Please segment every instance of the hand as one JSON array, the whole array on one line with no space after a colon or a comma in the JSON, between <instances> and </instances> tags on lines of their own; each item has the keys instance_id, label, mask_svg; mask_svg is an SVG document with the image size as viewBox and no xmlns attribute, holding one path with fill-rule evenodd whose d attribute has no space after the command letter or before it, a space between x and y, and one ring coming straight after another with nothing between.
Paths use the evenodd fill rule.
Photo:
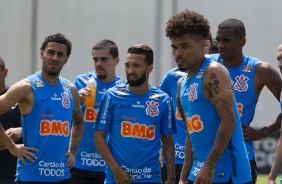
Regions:
<instances>
[{"instance_id":1,"label":"hand","mask_svg":"<svg viewBox=\"0 0 282 184\"><path fill-rule=\"evenodd\" d=\"M69 168L72 168L74 166L76 157L76 154L75 154L71 152L67 152L66 154L65 152L65 156L69 157L68 158L66 162L66 166Z\"/></svg>"},{"instance_id":2,"label":"hand","mask_svg":"<svg viewBox=\"0 0 282 184\"><path fill-rule=\"evenodd\" d=\"M26 147L22 144L13 144L13 146L12 146L8 148L7 148L10 152L10 153L16 157L20 158L20 159L24 165L28 165L27 164L24 158L24 157L28 159L29 161L34 162L35 158L36 159L38 158L31 152L30 151L38 152L38 149L31 147Z\"/></svg>"},{"instance_id":3,"label":"hand","mask_svg":"<svg viewBox=\"0 0 282 184\"><path fill-rule=\"evenodd\" d=\"M214 172L214 167L210 166L205 164L200 170L198 174L194 183L195 184L211 184L213 180Z\"/></svg>"},{"instance_id":4,"label":"hand","mask_svg":"<svg viewBox=\"0 0 282 184\"><path fill-rule=\"evenodd\" d=\"M85 99L85 97L91 97L92 95L92 94L89 88L85 87L87 88L83 88L78 91L80 99L80 102L83 102Z\"/></svg>"},{"instance_id":5,"label":"hand","mask_svg":"<svg viewBox=\"0 0 282 184\"><path fill-rule=\"evenodd\" d=\"M261 139L261 132L259 130L255 130L255 129L243 123L241 123L244 137L245 140L252 141L257 141Z\"/></svg>"},{"instance_id":6,"label":"hand","mask_svg":"<svg viewBox=\"0 0 282 184\"><path fill-rule=\"evenodd\" d=\"M119 168L114 171L113 171L116 184L130 184L131 179L128 173L119 167Z\"/></svg>"},{"instance_id":7,"label":"hand","mask_svg":"<svg viewBox=\"0 0 282 184\"><path fill-rule=\"evenodd\" d=\"M14 128L10 128L6 130L6 132L14 142L15 142L21 138L22 134L22 129L21 127L18 127Z\"/></svg>"},{"instance_id":8,"label":"hand","mask_svg":"<svg viewBox=\"0 0 282 184\"><path fill-rule=\"evenodd\" d=\"M273 180L268 179L267 184L276 184L276 182L277 181Z\"/></svg>"}]
</instances>

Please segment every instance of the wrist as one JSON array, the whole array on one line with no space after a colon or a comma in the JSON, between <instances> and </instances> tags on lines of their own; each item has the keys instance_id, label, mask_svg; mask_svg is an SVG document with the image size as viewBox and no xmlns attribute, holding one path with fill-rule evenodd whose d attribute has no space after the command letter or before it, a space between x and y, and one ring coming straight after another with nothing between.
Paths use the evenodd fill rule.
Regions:
<instances>
[{"instance_id":1,"label":"wrist","mask_svg":"<svg viewBox=\"0 0 282 184\"><path fill-rule=\"evenodd\" d=\"M264 137L267 132L266 132L268 128L266 126L264 127L259 130L258 129L258 133L259 139L262 139Z\"/></svg>"},{"instance_id":2,"label":"wrist","mask_svg":"<svg viewBox=\"0 0 282 184\"><path fill-rule=\"evenodd\" d=\"M4 147L10 151L16 147L15 143L11 141L8 145L7 145Z\"/></svg>"}]
</instances>

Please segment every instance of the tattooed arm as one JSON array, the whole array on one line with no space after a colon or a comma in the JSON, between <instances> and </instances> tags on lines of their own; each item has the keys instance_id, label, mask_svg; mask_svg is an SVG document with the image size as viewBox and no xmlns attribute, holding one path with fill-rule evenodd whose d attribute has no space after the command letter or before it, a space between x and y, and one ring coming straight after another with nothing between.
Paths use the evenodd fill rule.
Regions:
<instances>
[{"instance_id":1,"label":"tattooed arm","mask_svg":"<svg viewBox=\"0 0 282 184\"><path fill-rule=\"evenodd\" d=\"M162 141L163 153L166 162L167 172L167 179L165 183L166 184L175 183L175 177L176 179L175 172L175 154L174 143L172 134L163 134L161 140Z\"/></svg>"},{"instance_id":2,"label":"tattooed arm","mask_svg":"<svg viewBox=\"0 0 282 184\"><path fill-rule=\"evenodd\" d=\"M218 114L220 118L220 123L218 128L213 146L206 160L204 165L199 172L195 181L195 183L212 183L214 172L214 168L216 164L227 145L230 139L235 127L236 123L234 112L234 105L233 107L234 99L233 88L228 71L224 67L217 63L211 63L206 70L204 75L203 84L203 90L205 95L209 100L215 107Z\"/></svg>"},{"instance_id":3,"label":"tattooed arm","mask_svg":"<svg viewBox=\"0 0 282 184\"><path fill-rule=\"evenodd\" d=\"M80 144L80 140L81 141L84 129L84 125L82 113L79 101L80 103L78 92L76 87L71 83L70 82L74 104L74 108L73 112L72 117L73 124L71 132L70 143L68 153L67 151L66 156L68 156L68 161L67 159L66 165L71 168L72 167L74 166L76 154Z\"/></svg>"},{"instance_id":4,"label":"tattooed arm","mask_svg":"<svg viewBox=\"0 0 282 184\"><path fill-rule=\"evenodd\" d=\"M278 101L280 100L280 96L282 89L282 82L281 78L279 74L269 63L265 62L259 61L256 71L254 83L255 83L256 98L258 99L261 91L265 85L273 95ZM255 141L260 140L269 135L280 129L280 121L272 121L269 125L265 126L258 130L255 129L245 124L242 124L243 128L243 131L245 140Z\"/></svg>"},{"instance_id":5,"label":"tattooed arm","mask_svg":"<svg viewBox=\"0 0 282 184\"><path fill-rule=\"evenodd\" d=\"M181 172L180 177L180 179L179 184L185 184L188 178L192 165L193 160L193 156L192 145L190 141L190 138L189 131L186 136L185 145L185 154L184 161ZM181 105L180 100L180 95L179 97L180 91L180 83L182 80L183 79L179 79L177 86L177 91L176 102L178 110L183 120L184 123L186 119L186 116L184 111Z\"/></svg>"},{"instance_id":6,"label":"tattooed arm","mask_svg":"<svg viewBox=\"0 0 282 184\"><path fill-rule=\"evenodd\" d=\"M190 141L190 138L189 133L187 133L185 143L185 154L184 161L181 172L180 177L179 184L185 184L188 179L189 174L192 166L193 160L193 156L192 145Z\"/></svg>"}]
</instances>

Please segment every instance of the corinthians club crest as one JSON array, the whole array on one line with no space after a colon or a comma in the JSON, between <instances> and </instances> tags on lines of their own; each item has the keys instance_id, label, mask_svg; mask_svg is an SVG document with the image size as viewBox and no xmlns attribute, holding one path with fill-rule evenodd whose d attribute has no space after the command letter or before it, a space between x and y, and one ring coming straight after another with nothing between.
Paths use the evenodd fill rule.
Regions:
<instances>
[{"instance_id":1,"label":"corinthians club crest","mask_svg":"<svg viewBox=\"0 0 282 184\"><path fill-rule=\"evenodd\" d=\"M159 114L159 108L158 110L159 103L152 100L150 101L148 101L146 102L147 106L146 110L146 114L152 116L152 117L160 115Z\"/></svg>"}]
</instances>

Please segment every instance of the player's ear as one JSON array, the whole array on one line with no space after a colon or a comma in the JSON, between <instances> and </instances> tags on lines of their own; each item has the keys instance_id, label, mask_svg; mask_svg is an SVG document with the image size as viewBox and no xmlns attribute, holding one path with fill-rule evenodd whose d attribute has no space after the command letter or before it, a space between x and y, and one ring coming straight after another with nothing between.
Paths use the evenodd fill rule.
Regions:
<instances>
[{"instance_id":1,"label":"player's ear","mask_svg":"<svg viewBox=\"0 0 282 184\"><path fill-rule=\"evenodd\" d=\"M115 57L117 58L114 58L115 65L119 65L118 64L120 60L119 56Z\"/></svg>"},{"instance_id":2,"label":"player's ear","mask_svg":"<svg viewBox=\"0 0 282 184\"><path fill-rule=\"evenodd\" d=\"M241 46L243 47L246 43L246 37L242 37L240 40Z\"/></svg>"},{"instance_id":3,"label":"player's ear","mask_svg":"<svg viewBox=\"0 0 282 184\"><path fill-rule=\"evenodd\" d=\"M149 73L152 72L153 68L153 64L151 64L147 66L147 70Z\"/></svg>"}]
</instances>

